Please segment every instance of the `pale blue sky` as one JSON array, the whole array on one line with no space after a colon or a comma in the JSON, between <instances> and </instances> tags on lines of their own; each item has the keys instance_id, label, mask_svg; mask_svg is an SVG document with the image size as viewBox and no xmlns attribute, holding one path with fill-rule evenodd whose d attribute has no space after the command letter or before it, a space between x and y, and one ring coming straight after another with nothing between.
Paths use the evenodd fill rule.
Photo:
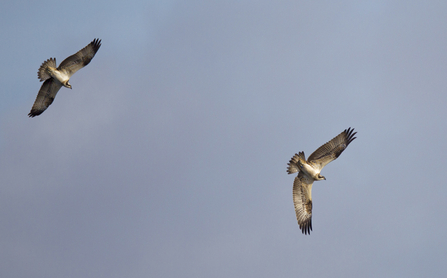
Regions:
<instances>
[{"instance_id":1,"label":"pale blue sky","mask_svg":"<svg viewBox=\"0 0 447 278\"><path fill-rule=\"evenodd\" d=\"M3 92L0 104L0 277L327 277L438 277L446 273L447 239L445 168L447 64L447 3L419 1L217 1L73 1L7 1L0 4L1 61L0 76ZM297 224L292 199L293 175L286 175L287 163L295 152L304 151L307 155L348 127L354 127L358 137L336 162L330 164L321 172L328 180L313 184L313 230L310 236L302 235ZM43 61L54 56L58 63L96 38L102 39L102 46L90 64L71 78L72 90L62 88L51 106L41 115L33 119L27 117L40 87L36 71Z\"/></svg>"}]
</instances>

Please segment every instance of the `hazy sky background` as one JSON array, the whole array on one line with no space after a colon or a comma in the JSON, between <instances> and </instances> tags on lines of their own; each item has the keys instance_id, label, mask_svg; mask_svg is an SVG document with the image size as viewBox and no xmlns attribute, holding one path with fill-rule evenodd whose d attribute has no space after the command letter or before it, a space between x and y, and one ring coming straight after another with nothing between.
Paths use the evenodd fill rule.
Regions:
<instances>
[{"instance_id":1,"label":"hazy sky background","mask_svg":"<svg viewBox=\"0 0 447 278\"><path fill-rule=\"evenodd\" d=\"M298 277L440 277L447 272L447 197L446 180L447 2L434 1L171 1L3 1L0 5L1 54L0 79L2 85L0 127L0 277L6 277ZM313 230L310 236L302 235L296 221L292 198L293 175L286 175L287 162L298 151L308 154L350 126L358 132L357 138L338 159L321 172L328 179L313 184ZM43 61L54 56L58 63L96 38L102 39L102 46L90 64L71 78L72 90L62 88L51 106L40 117L27 118L40 86L36 72Z\"/></svg>"}]
</instances>

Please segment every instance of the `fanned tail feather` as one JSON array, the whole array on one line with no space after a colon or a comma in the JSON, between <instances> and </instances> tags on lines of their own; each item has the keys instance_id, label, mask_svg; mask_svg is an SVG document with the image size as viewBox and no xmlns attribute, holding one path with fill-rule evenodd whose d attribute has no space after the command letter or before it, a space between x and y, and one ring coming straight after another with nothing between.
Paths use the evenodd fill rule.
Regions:
<instances>
[{"instance_id":1,"label":"fanned tail feather","mask_svg":"<svg viewBox=\"0 0 447 278\"><path fill-rule=\"evenodd\" d=\"M300 168L299 169L299 164L301 161L301 164L305 162L306 161L305 157L304 152L299 152L299 153L294 155L290 160L288 164L287 172L290 174L298 172Z\"/></svg>"},{"instance_id":2,"label":"fanned tail feather","mask_svg":"<svg viewBox=\"0 0 447 278\"><path fill-rule=\"evenodd\" d=\"M51 78L51 76L48 72L48 68L51 67L56 68L56 60L55 58L51 58L43 62L38 71L38 77L40 81L44 81L50 78Z\"/></svg>"}]
</instances>

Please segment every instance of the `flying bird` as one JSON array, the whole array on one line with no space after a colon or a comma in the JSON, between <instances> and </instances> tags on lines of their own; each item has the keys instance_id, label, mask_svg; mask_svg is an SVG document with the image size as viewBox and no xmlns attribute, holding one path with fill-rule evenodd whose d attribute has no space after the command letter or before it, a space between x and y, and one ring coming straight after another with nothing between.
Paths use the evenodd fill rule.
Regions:
<instances>
[{"instance_id":1,"label":"flying bird","mask_svg":"<svg viewBox=\"0 0 447 278\"><path fill-rule=\"evenodd\" d=\"M288 174L299 172L294 181L293 190L293 198L296 215L298 223L303 234L309 234L312 229L312 198L311 193L313 181L326 180L326 178L320 174L322 169L329 163L339 157L340 155L355 138L356 140L354 129L348 128L328 142L323 145L313 152L306 161L304 152L300 152L293 156L288 164L287 170Z\"/></svg>"},{"instance_id":2,"label":"flying bird","mask_svg":"<svg viewBox=\"0 0 447 278\"><path fill-rule=\"evenodd\" d=\"M72 75L82 68L88 65L99 49L101 45L101 40L95 38L92 42L75 54L68 57L56 68L56 58L51 58L43 62L38 71L38 77L41 81L45 81L39 91L33 106L28 116L33 117L37 116L44 112L52 103L56 95L62 86L72 89L72 85L68 82Z\"/></svg>"}]
</instances>

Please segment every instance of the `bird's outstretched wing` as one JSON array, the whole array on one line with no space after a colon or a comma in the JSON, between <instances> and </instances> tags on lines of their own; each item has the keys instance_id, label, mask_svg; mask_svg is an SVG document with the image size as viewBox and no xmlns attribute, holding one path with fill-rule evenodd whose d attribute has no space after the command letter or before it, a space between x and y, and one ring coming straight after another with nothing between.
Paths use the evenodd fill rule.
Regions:
<instances>
[{"instance_id":1,"label":"bird's outstretched wing","mask_svg":"<svg viewBox=\"0 0 447 278\"><path fill-rule=\"evenodd\" d=\"M58 70L63 71L70 77L76 72L87 65L88 65L99 49L101 45L101 40L95 38L92 42L82 49L75 54L68 57L59 65Z\"/></svg>"},{"instance_id":2,"label":"bird's outstretched wing","mask_svg":"<svg viewBox=\"0 0 447 278\"><path fill-rule=\"evenodd\" d=\"M29 114L27 115L30 117L34 117L39 115L45 111L52 103L57 93L60 89L62 85L62 84L53 78L48 78L42 85L39 91L33 106Z\"/></svg>"},{"instance_id":3,"label":"bird's outstretched wing","mask_svg":"<svg viewBox=\"0 0 447 278\"><path fill-rule=\"evenodd\" d=\"M297 177L295 177L293 188L293 198L296 215L297 220L301 230L303 234L309 234L312 229L312 201L311 192L313 183L313 179L312 179L300 172Z\"/></svg>"},{"instance_id":4,"label":"bird's outstretched wing","mask_svg":"<svg viewBox=\"0 0 447 278\"><path fill-rule=\"evenodd\" d=\"M310 155L307 161L317 166L320 170L330 162L334 160L340 156L340 155L354 139L357 138L353 136L358 132L354 132L353 133L354 129L348 128L328 142L320 147Z\"/></svg>"}]
</instances>

